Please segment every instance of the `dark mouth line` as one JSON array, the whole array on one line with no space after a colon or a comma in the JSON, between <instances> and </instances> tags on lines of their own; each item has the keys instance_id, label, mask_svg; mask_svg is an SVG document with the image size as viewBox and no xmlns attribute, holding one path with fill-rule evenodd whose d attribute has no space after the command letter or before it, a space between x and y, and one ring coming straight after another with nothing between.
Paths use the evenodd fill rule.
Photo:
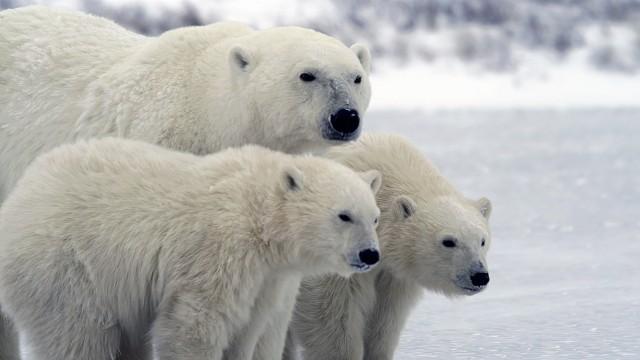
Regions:
<instances>
[{"instance_id":1,"label":"dark mouth line","mask_svg":"<svg viewBox=\"0 0 640 360\"><path fill-rule=\"evenodd\" d=\"M328 121L328 127L323 128L323 137L328 140L337 142L354 140L357 136L360 131L360 126L352 132L342 132L334 128L332 124Z\"/></svg>"},{"instance_id":2,"label":"dark mouth line","mask_svg":"<svg viewBox=\"0 0 640 360\"><path fill-rule=\"evenodd\" d=\"M354 139L356 134L357 134L358 130L355 131L351 133L343 133L336 130L335 129L333 134L326 134L326 138L329 140L334 141L345 141ZM339 136L334 136L337 135Z\"/></svg>"},{"instance_id":3,"label":"dark mouth line","mask_svg":"<svg viewBox=\"0 0 640 360\"><path fill-rule=\"evenodd\" d=\"M363 264L362 265L356 264L350 264L350 266L355 268L358 269L366 269L370 267L369 265Z\"/></svg>"},{"instance_id":4,"label":"dark mouth line","mask_svg":"<svg viewBox=\"0 0 640 360\"><path fill-rule=\"evenodd\" d=\"M483 288L479 287L481 288L471 288L467 287L459 286L461 288L467 290L476 292L481 290Z\"/></svg>"}]
</instances>

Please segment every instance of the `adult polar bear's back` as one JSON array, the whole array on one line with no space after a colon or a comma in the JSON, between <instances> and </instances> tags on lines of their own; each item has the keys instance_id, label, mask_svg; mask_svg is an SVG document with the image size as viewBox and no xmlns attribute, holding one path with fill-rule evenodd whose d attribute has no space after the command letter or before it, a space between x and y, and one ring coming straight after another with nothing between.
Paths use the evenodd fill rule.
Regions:
<instances>
[{"instance_id":1,"label":"adult polar bear's back","mask_svg":"<svg viewBox=\"0 0 640 360\"><path fill-rule=\"evenodd\" d=\"M360 123L354 129L326 120L337 114L340 121L353 121L341 111L346 108L362 113L367 109L370 93L367 76L369 56L365 48L355 45L352 50L333 38L302 28L279 28L257 31L239 23L220 23L207 26L176 29L153 38L132 33L110 21L85 14L39 7L28 7L0 12L0 202L4 198L24 169L37 155L60 144L82 138L101 136L117 136L142 140L193 153L211 153L226 147L253 143L288 152L297 152L320 148L359 136ZM317 72L316 88L300 80L299 74L306 69Z\"/></svg>"},{"instance_id":2,"label":"adult polar bear's back","mask_svg":"<svg viewBox=\"0 0 640 360\"><path fill-rule=\"evenodd\" d=\"M145 38L126 31L114 23L105 19L68 12L55 16L56 12L43 7L36 6L0 12L0 203L25 168L36 155L61 143L73 140L76 135L66 130L73 128L82 112L83 105L80 101L71 103L69 99L81 99L88 84L97 77L107 72L112 64L132 53L134 46L143 42ZM71 36L85 33L88 26L92 29L92 36ZM82 47L88 50L78 55L75 50ZM90 60L78 56L92 54ZM46 20L51 26L41 26ZM47 101L38 101L46 97Z\"/></svg>"}]
</instances>

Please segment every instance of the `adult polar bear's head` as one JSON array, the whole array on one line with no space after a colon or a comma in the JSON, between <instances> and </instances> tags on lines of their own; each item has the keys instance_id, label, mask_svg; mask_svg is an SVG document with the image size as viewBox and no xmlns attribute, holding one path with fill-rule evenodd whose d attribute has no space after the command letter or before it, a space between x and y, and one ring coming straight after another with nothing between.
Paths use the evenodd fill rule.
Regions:
<instances>
[{"instance_id":1,"label":"adult polar bear's head","mask_svg":"<svg viewBox=\"0 0 640 360\"><path fill-rule=\"evenodd\" d=\"M369 104L371 93L369 80L370 64L370 53L364 45L356 44L349 48L336 39L308 29L293 27L275 27L238 38L235 44L230 47L228 57L235 89L243 98L243 104L253 115L255 131L263 132L265 136L279 141L282 150L289 152L299 152L321 150L329 146L356 139L360 134L362 126L361 119Z\"/></svg>"}]
</instances>

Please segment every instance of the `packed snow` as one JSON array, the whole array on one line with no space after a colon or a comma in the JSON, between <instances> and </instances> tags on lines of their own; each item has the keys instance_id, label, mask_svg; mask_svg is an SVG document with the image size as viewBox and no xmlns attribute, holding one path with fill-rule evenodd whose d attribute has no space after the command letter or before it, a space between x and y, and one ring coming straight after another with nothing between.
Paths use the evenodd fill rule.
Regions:
<instances>
[{"instance_id":1,"label":"packed snow","mask_svg":"<svg viewBox=\"0 0 640 360\"><path fill-rule=\"evenodd\" d=\"M463 192L473 197L488 196L493 202L492 224L493 240L488 259L492 281L486 291L473 297L450 300L435 294L427 294L412 316L402 336L395 359L607 359L640 359L640 283L637 278L640 273L640 185L640 109L598 110L564 111L440 111L428 112L382 111L371 113L367 120L369 130L401 133L413 140Z\"/></svg>"},{"instance_id":2,"label":"packed snow","mask_svg":"<svg viewBox=\"0 0 640 360\"><path fill-rule=\"evenodd\" d=\"M387 63L378 64L372 78L373 93L370 107L374 110L396 109L425 110L472 108L480 109L547 108L566 109L571 108L592 107L640 107L640 74L629 74L597 71L576 60L560 64L554 64L541 58L539 62L530 61L527 66L514 73L479 72L459 62L413 63L406 66L399 66Z\"/></svg>"}]
</instances>

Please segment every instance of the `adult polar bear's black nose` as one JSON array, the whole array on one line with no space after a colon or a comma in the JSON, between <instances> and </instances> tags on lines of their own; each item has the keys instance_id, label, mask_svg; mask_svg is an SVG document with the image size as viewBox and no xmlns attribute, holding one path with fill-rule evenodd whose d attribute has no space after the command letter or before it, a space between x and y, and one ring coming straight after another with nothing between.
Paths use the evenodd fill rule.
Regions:
<instances>
[{"instance_id":1,"label":"adult polar bear's black nose","mask_svg":"<svg viewBox=\"0 0 640 360\"><path fill-rule=\"evenodd\" d=\"M380 259L380 255L378 250L373 248L371 249L367 249L360 252L359 253L359 259L365 264L370 266L378 263Z\"/></svg>"},{"instance_id":2,"label":"adult polar bear's black nose","mask_svg":"<svg viewBox=\"0 0 640 360\"><path fill-rule=\"evenodd\" d=\"M488 273L484 272L479 272L474 274L470 277L471 281L474 286L484 286L488 284L490 280L489 275Z\"/></svg>"},{"instance_id":3,"label":"adult polar bear's black nose","mask_svg":"<svg viewBox=\"0 0 640 360\"><path fill-rule=\"evenodd\" d=\"M346 135L351 134L355 132L359 129L360 123L360 118L358 113L359 112L353 109L343 108L331 115L330 120L331 125L334 130L338 132Z\"/></svg>"}]
</instances>

